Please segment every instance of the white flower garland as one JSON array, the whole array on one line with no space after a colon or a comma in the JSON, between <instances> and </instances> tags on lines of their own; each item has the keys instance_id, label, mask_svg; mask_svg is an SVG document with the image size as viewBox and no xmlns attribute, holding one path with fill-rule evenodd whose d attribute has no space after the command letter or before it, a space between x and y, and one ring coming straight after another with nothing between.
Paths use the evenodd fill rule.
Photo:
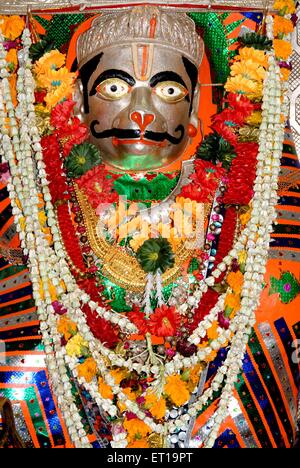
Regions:
<instances>
[{"instance_id":1,"label":"white flower garland","mask_svg":"<svg viewBox=\"0 0 300 468\"><path fill-rule=\"evenodd\" d=\"M122 358L95 339L86 323L80 304L86 304L101 317L119 326L122 331L129 334L136 332L135 326L125 317L100 307L78 288L65 259L66 253L60 237L47 180L38 130L36 124L34 109L34 84L29 56L30 34L26 29L23 36L24 64L20 66L17 85L19 105L15 113L11 98L2 37L0 35L0 72L2 78L0 98L0 121L2 136L1 144L4 156L10 165L12 180L8 187L17 227L25 218L25 233L18 229L23 250L28 255L34 296L38 311L52 385L65 419L72 441L76 447L90 447L77 409L73 399L67 373L67 366L72 370L73 376L77 376L77 360L69 358L60 343L60 336L57 331L57 318L53 309L49 289L50 283L57 288L62 304L67 308L70 319L74 320L83 339L89 343L89 348L101 374L119 400L124 402L127 408L159 434L171 434L178 429L183 429L213 396L213 392L219 390L225 380L218 409L214 416L214 426L205 443L205 447L212 447L218 435L220 426L228 414L228 405L243 362L246 346L256 320L255 313L259 302L263 279L266 269L267 255L273 223L276 217L275 207L277 200L278 178L284 131L280 118L282 114L286 114L287 102L281 102L281 96L285 94L280 81L280 71L273 54L269 54L269 67L264 84L263 118L260 133L257 173L251 220L227 257L214 269L212 276L203 281L188 300L194 309L199 306L202 297L246 246L247 256L245 279L242 295L241 310L232 321L229 330L220 329L218 338L191 358L185 358L177 353L172 362L165 365L166 376L185 368L192 367L212 352L221 349L226 342L231 340L231 346L226 360L215 376L210 387L190 407L188 412L174 421L168 421L165 425L157 424L142 411L135 402L130 401L113 379L103 357L108 357L113 366L123 367L158 376L160 372L159 366L138 364ZM217 304L200 324L189 339L191 343L198 344L224 306L225 295L221 295ZM53 235L54 249L50 248L39 223L38 199L39 185L43 191L49 226ZM88 389L98 405L113 417L118 411L111 401L102 399L95 381L88 385L82 378L80 382ZM122 434L115 442L123 447L126 443ZM272 30L272 21L269 16L267 24L269 37ZM10 134L6 127L7 115L10 120ZM66 294L60 286L61 280L66 285ZM162 293L158 287L158 294L162 302ZM40 290L40 281L43 287L43 295Z\"/></svg>"}]
</instances>

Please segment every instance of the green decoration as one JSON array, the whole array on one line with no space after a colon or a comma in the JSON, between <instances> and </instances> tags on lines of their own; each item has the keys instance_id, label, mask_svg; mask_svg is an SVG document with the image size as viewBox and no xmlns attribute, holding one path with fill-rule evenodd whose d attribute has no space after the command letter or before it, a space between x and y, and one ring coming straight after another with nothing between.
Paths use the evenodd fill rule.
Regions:
<instances>
[{"instance_id":1,"label":"green decoration","mask_svg":"<svg viewBox=\"0 0 300 468\"><path fill-rule=\"evenodd\" d=\"M200 264L199 260L195 257L191 259L188 270L188 273L192 274L193 272L198 270L200 266Z\"/></svg>"},{"instance_id":2,"label":"green decoration","mask_svg":"<svg viewBox=\"0 0 300 468\"><path fill-rule=\"evenodd\" d=\"M79 145L75 145L65 160L64 164L68 176L78 178L82 176L87 172L93 168L101 163L101 159L100 154L98 150L94 145L88 143L84 143Z\"/></svg>"},{"instance_id":3,"label":"green decoration","mask_svg":"<svg viewBox=\"0 0 300 468\"><path fill-rule=\"evenodd\" d=\"M289 272L283 272L279 280L275 277L271 277L271 286L270 290L269 295L278 294L279 292L281 302L284 304L288 304L294 300L300 293L300 284L293 274Z\"/></svg>"},{"instance_id":4,"label":"green decoration","mask_svg":"<svg viewBox=\"0 0 300 468\"><path fill-rule=\"evenodd\" d=\"M68 43L71 38L74 28L75 27L85 21L89 17L83 14L58 14L53 16L51 20L48 20L39 16L33 16L41 25L46 31L48 38L54 42L55 48L60 49L64 45Z\"/></svg>"},{"instance_id":5,"label":"green decoration","mask_svg":"<svg viewBox=\"0 0 300 468\"><path fill-rule=\"evenodd\" d=\"M176 186L178 182L178 177L170 178L165 175L160 173L151 180L144 178L137 181L133 179L130 175L126 174L115 181L114 188L120 196L126 197L128 200L133 201L137 200L143 202L156 201L160 201L168 197L170 193Z\"/></svg>"},{"instance_id":6,"label":"green decoration","mask_svg":"<svg viewBox=\"0 0 300 468\"><path fill-rule=\"evenodd\" d=\"M33 44L30 48L30 57L33 62L35 62L39 60L43 55L55 49L55 44L50 37L46 36L42 36L40 41L35 44Z\"/></svg>"},{"instance_id":7,"label":"green decoration","mask_svg":"<svg viewBox=\"0 0 300 468\"><path fill-rule=\"evenodd\" d=\"M235 52L229 50L230 45L236 42L236 39L229 39L228 36L246 20L242 19L224 26L224 21L228 18L229 14L227 13L222 14L202 12L203 13L190 13L189 16L193 19L203 38L211 65L213 82L225 84L230 72L229 62ZM213 89L213 100L215 104L220 104L223 94L223 87Z\"/></svg>"},{"instance_id":8,"label":"green decoration","mask_svg":"<svg viewBox=\"0 0 300 468\"><path fill-rule=\"evenodd\" d=\"M196 157L203 160L209 161L215 164L221 161L223 168L229 169L233 160L236 156L234 148L225 140L215 132L208 135L203 141L197 150Z\"/></svg>"},{"instance_id":9,"label":"green decoration","mask_svg":"<svg viewBox=\"0 0 300 468\"><path fill-rule=\"evenodd\" d=\"M161 237L156 239L150 239L144 242L144 244L138 249L137 254L137 259L143 269L146 273L155 273L159 271L163 273L174 266L175 262L173 250L171 245L167 239Z\"/></svg>"},{"instance_id":10,"label":"green decoration","mask_svg":"<svg viewBox=\"0 0 300 468\"><path fill-rule=\"evenodd\" d=\"M248 33L242 36L238 39L241 45L245 47L252 47L259 50L263 50L267 51L271 50L272 45L272 41L267 38L266 36L257 34L258 33L252 32L254 33Z\"/></svg>"}]
</instances>

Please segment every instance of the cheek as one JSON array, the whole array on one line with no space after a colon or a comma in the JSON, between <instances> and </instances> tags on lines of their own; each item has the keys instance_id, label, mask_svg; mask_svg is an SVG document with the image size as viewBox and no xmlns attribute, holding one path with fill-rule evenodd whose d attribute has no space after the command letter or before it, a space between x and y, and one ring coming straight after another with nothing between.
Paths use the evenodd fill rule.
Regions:
<instances>
[{"instance_id":1,"label":"cheek","mask_svg":"<svg viewBox=\"0 0 300 468\"><path fill-rule=\"evenodd\" d=\"M167 125L169 129L176 129L180 125L187 126L189 122L189 113L190 105L187 101L183 101L178 103L170 104L157 99L155 105L155 106L159 111L161 115L166 119Z\"/></svg>"},{"instance_id":2,"label":"cheek","mask_svg":"<svg viewBox=\"0 0 300 468\"><path fill-rule=\"evenodd\" d=\"M90 113L89 111L88 119L90 123L95 120L99 120L99 124L98 128L108 129L111 128L113 123L117 117L120 112L128 105L125 100L115 101L108 101L95 97L91 97L89 103L89 107Z\"/></svg>"}]
</instances>

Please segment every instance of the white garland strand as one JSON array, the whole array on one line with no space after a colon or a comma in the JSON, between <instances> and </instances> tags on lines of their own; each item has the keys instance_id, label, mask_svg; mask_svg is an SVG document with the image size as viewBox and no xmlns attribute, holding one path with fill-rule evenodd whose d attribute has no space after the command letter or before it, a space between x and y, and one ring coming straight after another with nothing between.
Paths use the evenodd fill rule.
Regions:
<instances>
[{"instance_id":1,"label":"white garland strand","mask_svg":"<svg viewBox=\"0 0 300 468\"><path fill-rule=\"evenodd\" d=\"M20 66L17 85L19 105L15 113L11 98L5 59L6 55L3 45L4 38L0 35L0 71L2 79L0 98L0 121L2 136L1 144L4 157L9 162L12 178L8 188L23 250L28 256L34 296L41 325L42 334L52 386L65 419L72 441L76 447L90 447L77 409L73 399L67 373L68 366L76 378L78 361L68 356L62 347L57 329L57 318L53 309L49 287L51 283L56 287L61 303L67 308L70 319L74 320L83 339L88 342L90 351L104 380L127 408L159 434L172 433L178 429L184 429L191 420L224 384L218 409L214 416L214 426L205 443L208 448L213 447L222 423L227 416L229 402L242 365L248 339L256 322L255 312L259 303L273 223L276 216L275 206L277 201L278 178L284 133L284 128L280 122L281 114L286 114L286 98L282 104L280 97L287 91L281 89L280 72L273 54L269 55L269 67L264 84L263 118L260 133L257 173L251 220L227 257L214 269L212 276L200 283L189 300L194 309L198 307L203 296L222 274L227 271L232 262L246 246L247 257L245 279L242 295L241 309L231 322L229 330L219 329L219 338L190 358L185 358L177 353L172 362L165 364L166 376L185 368L192 367L211 353L223 347L227 341L231 344L228 356L214 378L211 385L190 407L188 412L174 421L168 421L165 425L157 424L142 411L135 402L130 401L112 377L103 357L107 357L115 367L123 367L140 372L151 373L158 378L161 372L159 363L144 366L123 358L95 339L88 326L81 308L85 303L101 317L119 326L122 331L129 334L137 331L126 317L102 308L78 288L65 259L66 253L60 236L54 209L51 200L34 109L34 84L29 57L30 33L25 29L23 37L23 55L24 64ZM222 295L205 320L200 323L190 338L190 343L199 344L224 305L226 295ZM42 231L39 220L38 199L39 187L42 188L48 219L54 241L53 250L49 245ZM114 417L117 410L112 401L101 398L95 381L88 385L82 378L79 382L87 388L98 405ZM147 316L152 313L151 302L154 280L153 276L148 278L145 302ZM155 276L159 306L164 304L160 277ZM267 22L268 36L272 34L272 22L269 18ZM25 219L25 233L20 228L21 220ZM123 434L118 441L122 446L126 445ZM10 120L10 134L6 126L7 115ZM61 280L65 284L66 293L61 286ZM17 117L20 123L18 130Z\"/></svg>"}]
</instances>

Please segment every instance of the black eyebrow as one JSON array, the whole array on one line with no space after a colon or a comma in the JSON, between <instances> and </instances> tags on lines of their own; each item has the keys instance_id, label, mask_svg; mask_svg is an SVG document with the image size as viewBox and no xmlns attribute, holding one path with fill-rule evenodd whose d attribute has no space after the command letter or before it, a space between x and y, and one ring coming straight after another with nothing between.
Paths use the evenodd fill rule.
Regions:
<instances>
[{"instance_id":1,"label":"black eyebrow","mask_svg":"<svg viewBox=\"0 0 300 468\"><path fill-rule=\"evenodd\" d=\"M159 73L152 77L150 81L150 86L153 88L158 84L162 82L169 81L173 81L178 83L182 85L187 89L187 87L185 83L181 77L176 73L172 71L166 71Z\"/></svg>"},{"instance_id":2,"label":"black eyebrow","mask_svg":"<svg viewBox=\"0 0 300 468\"><path fill-rule=\"evenodd\" d=\"M97 86L104 81L111 78L118 78L127 82L130 86L134 86L136 83L135 79L130 75L124 71L120 70L112 69L105 71L99 75L99 76L94 83L92 88L90 92L90 96L96 95L97 91Z\"/></svg>"}]
</instances>

